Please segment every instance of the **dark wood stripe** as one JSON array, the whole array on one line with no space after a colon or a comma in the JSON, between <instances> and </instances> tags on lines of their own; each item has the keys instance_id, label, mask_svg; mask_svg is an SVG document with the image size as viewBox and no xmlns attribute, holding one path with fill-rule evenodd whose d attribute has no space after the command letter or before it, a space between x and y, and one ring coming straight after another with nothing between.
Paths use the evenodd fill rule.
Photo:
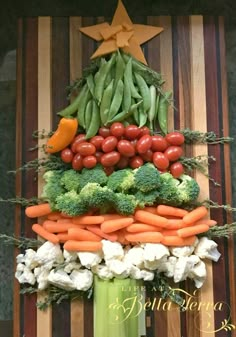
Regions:
<instances>
[{"instance_id":1,"label":"dark wood stripe","mask_svg":"<svg viewBox=\"0 0 236 337\"><path fill-rule=\"evenodd\" d=\"M101 43L97 44L90 38L83 34L82 35L82 48L83 52L82 57L82 69L88 67L91 61L90 58L96 49L96 47ZM91 17L82 17L82 27L90 26L96 24L95 19Z\"/></svg>"},{"instance_id":2,"label":"dark wood stripe","mask_svg":"<svg viewBox=\"0 0 236 337\"><path fill-rule=\"evenodd\" d=\"M52 126L55 131L57 127L59 119L57 115L57 112L64 108L68 103L66 96L66 88L69 83L70 72L69 74L69 18L61 17L53 17L52 20L52 71L51 75L52 77ZM54 304L52 306L52 337L59 337L70 336L70 301L63 301L60 305Z\"/></svg>"},{"instance_id":3,"label":"dark wood stripe","mask_svg":"<svg viewBox=\"0 0 236 337\"><path fill-rule=\"evenodd\" d=\"M155 71L160 73L160 34L157 36L156 36L147 43L147 50L148 66ZM160 26L158 17L150 16L147 21L147 25L158 26Z\"/></svg>"},{"instance_id":4,"label":"dark wood stripe","mask_svg":"<svg viewBox=\"0 0 236 337\"><path fill-rule=\"evenodd\" d=\"M91 297L91 299L87 299L85 296L84 301L84 337L93 337L94 335L94 328L93 311L93 301ZM103 324L102 321L101 324Z\"/></svg>"},{"instance_id":5,"label":"dark wood stripe","mask_svg":"<svg viewBox=\"0 0 236 337\"><path fill-rule=\"evenodd\" d=\"M173 93L174 105L176 109L175 113L174 114L174 128L178 130L180 127L179 119L178 115L179 107L179 69L178 64L179 60L178 49L178 38L177 21L177 17L173 16L171 24L172 28L172 44L173 64Z\"/></svg>"},{"instance_id":6,"label":"dark wood stripe","mask_svg":"<svg viewBox=\"0 0 236 337\"><path fill-rule=\"evenodd\" d=\"M205 58L206 89L207 105L207 117L208 131L214 130L218 134L220 134L222 114L220 103L218 97L222 95L219 89L219 85L220 79L217 70L217 66L216 33L216 25L214 17L204 17L204 36ZM222 255L221 259L217 263L213 263L213 276L214 298L214 302L227 302L227 295L226 291L228 280L226 280L225 269L226 268L225 261L227 253L225 249L223 240L215 240L218 244L218 248ZM224 178L222 175L222 166L221 168L223 154L219 145L217 146L209 146L209 155L213 155L216 158L216 162L209 166L209 174L217 181L224 185ZM222 188L216 187L211 182L210 187L210 199L217 201L220 205L223 201L222 194ZM215 311L215 329L218 329L221 325L222 321L227 318L228 312L227 308L225 305L222 311ZM211 213L211 217L217 220L219 224L224 224L224 219L223 212L220 210L213 210ZM225 336L225 330L220 330L218 336Z\"/></svg>"},{"instance_id":7,"label":"dark wood stripe","mask_svg":"<svg viewBox=\"0 0 236 337\"><path fill-rule=\"evenodd\" d=\"M37 130L37 118L38 102L37 95L38 91L37 78L38 72L37 68L38 60L38 46L37 41L38 27L36 18L25 19L25 42L24 57L25 59L24 68L25 96L24 109L22 121L22 134L24 138L22 145L23 157L26 162L37 158L37 151L29 151L29 149L37 145L35 140L33 140L32 135L33 131ZM28 295L24 297L24 333L25 337L36 337L36 295L34 294L29 296ZM29 198L37 195L37 177L35 172L29 171L23 175L22 190L24 197ZM24 233L26 237L35 237L31 230L32 221L25 218L25 224Z\"/></svg>"},{"instance_id":8,"label":"dark wood stripe","mask_svg":"<svg viewBox=\"0 0 236 337\"><path fill-rule=\"evenodd\" d=\"M155 335L155 329L158 322L158 319L155 318L154 311L152 310L146 312L146 336L150 337L154 337ZM146 292L146 297L145 301L147 302L152 301L155 296L157 296L157 293L152 290L147 289Z\"/></svg>"}]
</instances>

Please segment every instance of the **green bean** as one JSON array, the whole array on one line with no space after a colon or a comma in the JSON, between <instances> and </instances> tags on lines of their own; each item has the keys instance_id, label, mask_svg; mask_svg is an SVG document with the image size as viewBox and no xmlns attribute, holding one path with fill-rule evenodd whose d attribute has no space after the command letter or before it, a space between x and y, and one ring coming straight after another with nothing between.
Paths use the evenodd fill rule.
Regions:
<instances>
[{"instance_id":1,"label":"green bean","mask_svg":"<svg viewBox=\"0 0 236 337\"><path fill-rule=\"evenodd\" d=\"M93 112L93 101L94 100L90 99L87 104L85 111L85 130L87 131L91 123L92 116Z\"/></svg>"},{"instance_id":2,"label":"green bean","mask_svg":"<svg viewBox=\"0 0 236 337\"><path fill-rule=\"evenodd\" d=\"M113 97L109 111L108 118L108 120L111 120L118 112L122 102L124 89L124 85L122 80L120 79L118 82L117 87L115 91L115 93Z\"/></svg>"},{"instance_id":3,"label":"green bean","mask_svg":"<svg viewBox=\"0 0 236 337\"><path fill-rule=\"evenodd\" d=\"M94 79L92 74L89 74L89 75L86 79L87 84L91 93L92 97L95 98L95 94L94 92L95 88Z\"/></svg>"},{"instance_id":4,"label":"green bean","mask_svg":"<svg viewBox=\"0 0 236 337\"><path fill-rule=\"evenodd\" d=\"M129 79L129 84L131 92L131 96L135 98L140 99L141 97L133 82L132 69L132 59L131 56L128 62L127 62L124 74L124 77L127 77L128 81Z\"/></svg>"},{"instance_id":5,"label":"green bean","mask_svg":"<svg viewBox=\"0 0 236 337\"><path fill-rule=\"evenodd\" d=\"M168 113L169 101L168 101L172 95L172 93L171 92L167 92L165 93L160 98L159 102L158 115L158 120L161 131L165 134L169 133L168 132Z\"/></svg>"},{"instance_id":6,"label":"green bean","mask_svg":"<svg viewBox=\"0 0 236 337\"><path fill-rule=\"evenodd\" d=\"M136 82L142 97L143 101L143 108L144 112L147 112L149 109L151 105L151 101L150 92L148 87L143 77L137 73L135 71L134 75L135 75Z\"/></svg>"},{"instance_id":7,"label":"green bean","mask_svg":"<svg viewBox=\"0 0 236 337\"><path fill-rule=\"evenodd\" d=\"M147 113L147 116L150 123L150 128L152 132L153 130L153 121L155 116L156 108L156 90L155 86L151 85L149 88L151 99L151 105Z\"/></svg>"},{"instance_id":8,"label":"green bean","mask_svg":"<svg viewBox=\"0 0 236 337\"><path fill-rule=\"evenodd\" d=\"M77 114L77 118L80 126L81 125L84 129L85 127L85 112L88 101L91 99L91 94L87 84L85 84L81 92L81 95L83 90L83 96L82 94L81 100L78 107Z\"/></svg>"},{"instance_id":9,"label":"green bean","mask_svg":"<svg viewBox=\"0 0 236 337\"><path fill-rule=\"evenodd\" d=\"M114 79L111 80L111 81L104 91L103 94L100 107L100 115L102 124L106 124L108 116L108 112L110 108L113 91L113 87Z\"/></svg>"},{"instance_id":10,"label":"green bean","mask_svg":"<svg viewBox=\"0 0 236 337\"><path fill-rule=\"evenodd\" d=\"M123 111L117 114L110 120L109 119L109 123L118 122L120 122L124 120L133 115L135 110L137 110L137 108L142 102L143 101L139 101L139 102L132 105L128 111Z\"/></svg>"},{"instance_id":11,"label":"green bean","mask_svg":"<svg viewBox=\"0 0 236 337\"><path fill-rule=\"evenodd\" d=\"M100 126L100 119L99 108L95 100L93 98L92 103L92 114L90 124L87 130L86 135L86 139L88 139L96 135Z\"/></svg>"}]
</instances>

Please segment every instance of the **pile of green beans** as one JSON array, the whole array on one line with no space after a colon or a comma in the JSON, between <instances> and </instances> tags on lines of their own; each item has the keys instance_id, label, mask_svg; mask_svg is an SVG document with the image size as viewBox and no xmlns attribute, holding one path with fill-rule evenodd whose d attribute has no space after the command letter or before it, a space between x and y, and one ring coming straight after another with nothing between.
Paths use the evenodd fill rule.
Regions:
<instances>
[{"instance_id":1,"label":"pile of green beans","mask_svg":"<svg viewBox=\"0 0 236 337\"><path fill-rule=\"evenodd\" d=\"M98 69L93 73L91 73L85 78L85 82L78 95L70 105L58 113L61 117L77 117L80 126L85 130L87 140L97 134L98 130L101 126L108 126L115 122L121 122L125 125L134 124L138 125L139 127L146 126L152 131L160 130L164 134L168 133L167 124L168 110L170 105L171 97L171 93L163 93L161 89L163 82L160 75L136 60L131 56L119 51L109 55L107 58L101 57Z\"/></svg>"}]
</instances>

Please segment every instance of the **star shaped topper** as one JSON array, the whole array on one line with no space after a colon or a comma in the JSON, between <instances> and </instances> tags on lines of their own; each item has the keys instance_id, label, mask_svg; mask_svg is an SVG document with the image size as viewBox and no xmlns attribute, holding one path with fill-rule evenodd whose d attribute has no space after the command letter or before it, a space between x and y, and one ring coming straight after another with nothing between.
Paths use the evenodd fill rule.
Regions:
<instances>
[{"instance_id":1,"label":"star shaped topper","mask_svg":"<svg viewBox=\"0 0 236 337\"><path fill-rule=\"evenodd\" d=\"M113 18L111 25L106 22L99 24L91 26L85 27L80 28L80 31L86 35L97 41L102 41L102 43L91 57L91 59L105 55L114 52L120 48L125 52L130 54L137 59L146 65L147 63L143 53L140 45L151 39L162 32L164 28L158 27L139 24L133 24L121 0L118 0L118 5Z\"/></svg>"}]
</instances>

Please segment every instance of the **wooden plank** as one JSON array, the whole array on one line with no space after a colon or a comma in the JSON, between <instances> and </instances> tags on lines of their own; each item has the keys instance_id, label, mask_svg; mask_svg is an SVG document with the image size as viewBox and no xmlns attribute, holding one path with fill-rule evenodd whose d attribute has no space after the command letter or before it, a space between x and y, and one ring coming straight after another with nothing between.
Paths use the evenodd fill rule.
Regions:
<instances>
[{"instance_id":1,"label":"wooden plank","mask_svg":"<svg viewBox=\"0 0 236 337\"><path fill-rule=\"evenodd\" d=\"M51 19L48 17L39 17L38 22L38 48L39 52L38 55L38 126L39 130L50 130L52 125L51 116ZM46 309L48 310L43 311L37 310L37 337L42 337L40 336L48 337L52 337L52 312L51 308ZM38 192L40 196L44 183L40 175L38 178ZM40 150L40 146L45 142L39 139L38 141L39 149L38 154L38 158L42 158L42 153ZM38 301L42 300L46 293L38 296Z\"/></svg>"}]
</instances>

